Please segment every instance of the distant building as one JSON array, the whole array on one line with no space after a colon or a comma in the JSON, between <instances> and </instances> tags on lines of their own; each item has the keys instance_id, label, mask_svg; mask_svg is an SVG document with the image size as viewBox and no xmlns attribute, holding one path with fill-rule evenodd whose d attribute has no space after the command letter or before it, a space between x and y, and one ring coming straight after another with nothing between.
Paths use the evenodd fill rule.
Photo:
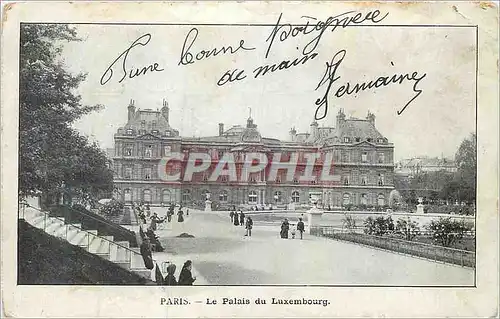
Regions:
<instances>
[{"instance_id":1,"label":"distant building","mask_svg":"<svg viewBox=\"0 0 500 319\"><path fill-rule=\"evenodd\" d=\"M404 159L395 164L395 174L402 176L408 177L410 178L420 173L445 171L448 172L456 172L457 168L456 164L453 160L445 158L432 157L416 157L408 159Z\"/></svg>"},{"instance_id":2,"label":"distant building","mask_svg":"<svg viewBox=\"0 0 500 319\"><path fill-rule=\"evenodd\" d=\"M153 205L168 204L174 202L189 205L203 205L207 193L211 193L211 199L216 206L228 207L232 205L245 206L276 204L309 204L310 193L323 193L322 205L336 207L361 204L379 206L388 205L389 194L394 188L393 178L394 172L393 151L394 147L375 127L375 116L369 113L366 119L347 118L341 109L337 116L336 127L319 127L316 121L311 122L309 133L297 133L295 129L291 129L289 142L272 138L262 137L253 119L249 117L245 126L235 125L226 130L221 122L218 127L218 135L205 137L183 137L169 125L169 108L165 100L161 110L136 109L133 100L128 107L128 121L124 127L119 128L114 136L114 147L113 162L115 187L120 191L114 196L128 203L139 201L148 202ZM159 160L172 152L186 153L193 152L206 152L216 162L224 153L233 152L237 170L241 172L242 160L247 152L263 152L270 158L276 153L281 153L281 161L290 160L290 154L299 153L298 165L293 180L287 181L285 177L287 171L279 170L275 180L267 180L268 168L259 173L252 173L248 181L228 181L227 176L222 176L215 181L209 181L209 177L214 168L215 163L205 172L193 174L193 180L185 181L182 177L167 184L158 177ZM299 176L303 175L306 162L305 153L321 153L321 158L314 167L313 175L318 177L322 169L321 163L327 153L333 153L333 174L339 177L337 181L324 182L317 178L311 181L301 181ZM168 167L170 171L183 172L186 160Z\"/></svg>"}]
</instances>

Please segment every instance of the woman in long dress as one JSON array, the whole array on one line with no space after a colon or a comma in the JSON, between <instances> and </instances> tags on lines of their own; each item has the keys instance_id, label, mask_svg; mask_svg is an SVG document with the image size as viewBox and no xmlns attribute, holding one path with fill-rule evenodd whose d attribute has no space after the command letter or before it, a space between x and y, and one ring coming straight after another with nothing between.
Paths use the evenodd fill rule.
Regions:
<instances>
[{"instance_id":1,"label":"woman in long dress","mask_svg":"<svg viewBox=\"0 0 500 319\"><path fill-rule=\"evenodd\" d=\"M175 278L176 265L174 264L169 264L167 267L167 275L164 279L163 285L176 285L178 284Z\"/></svg>"},{"instance_id":2,"label":"woman in long dress","mask_svg":"<svg viewBox=\"0 0 500 319\"><path fill-rule=\"evenodd\" d=\"M193 285L193 284L197 277L193 277L191 272L192 268L192 264L191 260L187 260L184 264L179 276L179 280L178 284L181 285Z\"/></svg>"},{"instance_id":3,"label":"woman in long dress","mask_svg":"<svg viewBox=\"0 0 500 319\"><path fill-rule=\"evenodd\" d=\"M183 222L184 220L183 216L183 212L184 211L180 210L178 212L178 222Z\"/></svg>"}]
</instances>

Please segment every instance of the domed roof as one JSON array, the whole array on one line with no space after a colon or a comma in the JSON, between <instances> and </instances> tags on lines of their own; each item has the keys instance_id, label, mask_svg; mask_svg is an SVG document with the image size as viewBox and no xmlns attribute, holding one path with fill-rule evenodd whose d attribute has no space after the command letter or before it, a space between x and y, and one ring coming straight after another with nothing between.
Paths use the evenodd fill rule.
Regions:
<instances>
[{"instance_id":1,"label":"domed roof","mask_svg":"<svg viewBox=\"0 0 500 319\"><path fill-rule=\"evenodd\" d=\"M244 142L257 143L261 143L262 139L261 135L257 129L253 127L248 128L248 126L243 132L243 133L241 136L241 141Z\"/></svg>"}]
</instances>

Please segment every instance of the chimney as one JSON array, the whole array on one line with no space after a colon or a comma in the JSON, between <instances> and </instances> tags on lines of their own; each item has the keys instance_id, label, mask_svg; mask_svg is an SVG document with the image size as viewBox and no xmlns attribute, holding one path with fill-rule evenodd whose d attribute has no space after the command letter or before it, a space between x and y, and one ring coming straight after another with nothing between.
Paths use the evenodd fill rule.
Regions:
<instances>
[{"instance_id":1,"label":"chimney","mask_svg":"<svg viewBox=\"0 0 500 319\"><path fill-rule=\"evenodd\" d=\"M338 129L342 127L345 121L345 115L343 111L343 109L339 109L339 111L336 117L336 128Z\"/></svg>"},{"instance_id":2,"label":"chimney","mask_svg":"<svg viewBox=\"0 0 500 319\"><path fill-rule=\"evenodd\" d=\"M224 132L224 124L222 123L217 124L219 125L219 136L222 136Z\"/></svg>"},{"instance_id":3,"label":"chimney","mask_svg":"<svg viewBox=\"0 0 500 319\"><path fill-rule=\"evenodd\" d=\"M161 109L161 112L164 118L165 118L168 124L169 121L169 109L168 104L166 100L167 99L163 99L163 105Z\"/></svg>"},{"instance_id":4,"label":"chimney","mask_svg":"<svg viewBox=\"0 0 500 319\"><path fill-rule=\"evenodd\" d=\"M373 125L375 125L375 115L369 111L368 112L366 119Z\"/></svg>"},{"instance_id":5,"label":"chimney","mask_svg":"<svg viewBox=\"0 0 500 319\"><path fill-rule=\"evenodd\" d=\"M133 118L135 114L135 102L132 98L129 103L128 110L128 121L131 121Z\"/></svg>"},{"instance_id":6,"label":"chimney","mask_svg":"<svg viewBox=\"0 0 500 319\"><path fill-rule=\"evenodd\" d=\"M295 127L293 127L290 131L290 136L292 142L293 140L293 143L296 139L296 135L297 133Z\"/></svg>"},{"instance_id":7,"label":"chimney","mask_svg":"<svg viewBox=\"0 0 500 319\"><path fill-rule=\"evenodd\" d=\"M317 139L319 135L318 124L316 121L313 121L310 125L311 129L310 132L314 139Z\"/></svg>"}]
</instances>

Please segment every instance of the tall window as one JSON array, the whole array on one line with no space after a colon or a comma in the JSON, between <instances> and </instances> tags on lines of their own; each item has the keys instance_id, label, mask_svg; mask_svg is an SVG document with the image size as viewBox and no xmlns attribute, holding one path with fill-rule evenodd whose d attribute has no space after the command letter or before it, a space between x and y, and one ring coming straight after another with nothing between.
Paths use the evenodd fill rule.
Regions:
<instances>
[{"instance_id":1,"label":"tall window","mask_svg":"<svg viewBox=\"0 0 500 319\"><path fill-rule=\"evenodd\" d=\"M343 184L345 185L349 185L349 177L348 176L344 176L343 179Z\"/></svg>"},{"instance_id":2,"label":"tall window","mask_svg":"<svg viewBox=\"0 0 500 319\"><path fill-rule=\"evenodd\" d=\"M152 145L147 145L145 151L145 157L150 158L152 157Z\"/></svg>"},{"instance_id":3,"label":"tall window","mask_svg":"<svg viewBox=\"0 0 500 319\"><path fill-rule=\"evenodd\" d=\"M361 178L361 184L363 185L367 185L367 177L366 175L362 175Z\"/></svg>"},{"instance_id":4,"label":"tall window","mask_svg":"<svg viewBox=\"0 0 500 319\"><path fill-rule=\"evenodd\" d=\"M144 128L146 123L145 119L144 121L143 119L141 122L141 128Z\"/></svg>"},{"instance_id":5,"label":"tall window","mask_svg":"<svg viewBox=\"0 0 500 319\"><path fill-rule=\"evenodd\" d=\"M125 189L124 192L124 200L125 202L129 202L132 201L131 190L129 189Z\"/></svg>"},{"instance_id":6,"label":"tall window","mask_svg":"<svg viewBox=\"0 0 500 319\"><path fill-rule=\"evenodd\" d=\"M380 186L384 185L384 175L382 174L378 174L378 185Z\"/></svg>"},{"instance_id":7,"label":"tall window","mask_svg":"<svg viewBox=\"0 0 500 319\"><path fill-rule=\"evenodd\" d=\"M367 205L368 203L368 199L367 194L361 194L361 204L363 205Z\"/></svg>"},{"instance_id":8,"label":"tall window","mask_svg":"<svg viewBox=\"0 0 500 319\"><path fill-rule=\"evenodd\" d=\"M132 156L132 147L127 145L128 146L125 146L123 154L125 155L123 156Z\"/></svg>"},{"instance_id":9,"label":"tall window","mask_svg":"<svg viewBox=\"0 0 500 319\"><path fill-rule=\"evenodd\" d=\"M224 190L220 192L219 197L219 201L222 202L227 202L228 198L228 192L225 190Z\"/></svg>"},{"instance_id":10,"label":"tall window","mask_svg":"<svg viewBox=\"0 0 500 319\"><path fill-rule=\"evenodd\" d=\"M385 196L383 194L379 194L378 197L378 205L380 206L384 206L385 204Z\"/></svg>"},{"instance_id":11,"label":"tall window","mask_svg":"<svg viewBox=\"0 0 500 319\"><path fill-rule=\"evenodd\" d=\"M149 203L151 202L151 191L149 189L145 189L147 190L144 190L143 194L143 198L144 202Z\"/></svg>"},{"instance_id":12,"label":"tall window","mask_svg":"<svg viewBox=\"0 0 500 319\"><path fill-rule=\"evenodd\" d=\"M368 161L367 156L367 152L362 152L361 156L361 160L364 164L365 163Z\"/></svg>"},{"instance_id":13,"label":"tall window","mask_svg":"<svg viewBox=\"0 0 500 319\"><path fill-rule=\"evenodd\" d=\"M162 193L162 202L164 203L168 203L172 202L171 197L171 193L169 189L164 189Z\"/></svg>"},{"instance_id":14,"label":"tall window","mask_svg":"<svg viewBox=\"0 0 500 319\"><path fill-rule=\"evenodd\" d=\"M152 169L150 167L146 167L145 169L144 167L144 178L145 180L149 180L153 177L151 177L151 173Z\"/></svg>"},{"instance_id":15,"label":"tall window","mask_svg":"<svg viewBox=\"0 0 500 319\"><path fill-rule=\"evenodd\" d=\"M346 192L343 196L343 205L345 206L350 204L350 195L347 193Z\"/></svg>"},{"instance_id":16,"label":"tall window","mask_svg":"<svg viewBox=\"0 0 500 319\"><path fill-rule=\"evenodd\" d=\"M385 158L384 153L379 153L378 156L378 163L383 163L385 162Z\"/></svg>"},{"instance_id":17,"label":"tall window","mask_svg":"<svg viewBox=\"0 0 500 319\"><path fill-rule=\"evenodd\" d=\"M169 145L165 146L164 147L164 155L167 155L171 153L171 146Z\"/></svg>"},{"instance_id":18,"label":"tall window","mask_svg":"<svg viewBox=\"0 0 500 319\"><path fill-rule=\"evenodd\" d=\"M300 196L299 191L293 191L292 194L292 202L295 203L299 203L300 199Z\"/></svg>"},{"instance_id":19,"label":"tall window","mask_svg":"<svg viewBox=\"0 0 500 319\"><path fill-rule=\"evenodd\" d=\"M124 170L124 178L127 179L132 179L132 168L130 167L125 167Z\"/></svg>"},{"instance_id":20,"label":"tall window","mask_svg":"<svg viewBox=\"0 0 500 319\"><path fill-rule=\"evenodd\" d=\"M277 203L281 203L282 201L282 192L280 191L275 191L274 193L273 200Z\"/></svg>"},{"instance_id":21,"label":"tall window","mask_svg":"<svg viewBox=\"0 0 500 319\"><path fill-rule=\"evenodd\" d=\"M257 203L257 192L252 190L252 191L249 192L248 199L249 203Z\"/></svg>"},{"instance_id":22,"label":"tall window","mask_svg":"<svg viewBox=\"0 0 500 319\"><path fill-rule=\"evenodd\" d=\"M190 201L191 197L191 191L188 189L184 189L182 192L182 200L183 202L187 202Z\"/></svg>"}]
</instances>

